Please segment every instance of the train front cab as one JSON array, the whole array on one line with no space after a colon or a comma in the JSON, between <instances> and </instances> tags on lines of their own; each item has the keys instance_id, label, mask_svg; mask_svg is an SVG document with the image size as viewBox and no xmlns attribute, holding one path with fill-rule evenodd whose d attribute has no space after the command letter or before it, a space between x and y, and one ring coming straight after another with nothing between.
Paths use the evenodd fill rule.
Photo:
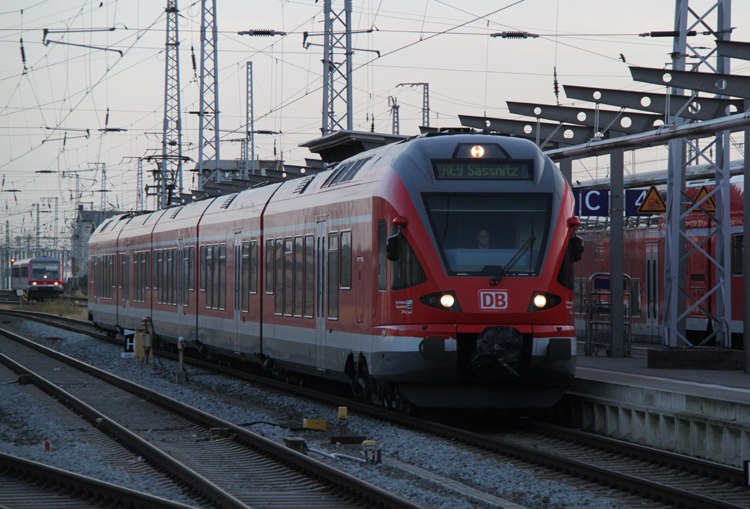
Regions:
<instances>
[{"instance_id":1,"label":"train front cab","mask_svg":"<svg viewBox=\"0 0 750 509\"><path fill-rule=\"evenodd\" d=\"M11 271L11 288L14 290L22 290L28 293L30 298L45 298L57 296L63 293L62 274L62 265L60 259L49 257L37 257L28 259L13 261Z\"/></svg>"},{"instance_id":2,"label":"train front cab","mask_svg":"<svg viewBox=\"0 0 750 509\"><path fill-rule=\"evenodd\" d=\"M416 406L514 408L547 407L553 405L573 382L575 367L575 334L572 311L572 269L567 247L575 224L572 194L556 167L530 142L493 136L453 135L449 141L436 136L411 145L390 164L394 171L383 177L374 209L374 244L377 248L375 311L376 334L368 364L369 373L376 381L373 393L392 383ZM480 172L508 170L517 178L455 178L447 172L465 172L472 163ZM480 151L486 155L481 162L471 154ZM482 237L489 233L489 246Z\"/></svg>"}]
</instances>

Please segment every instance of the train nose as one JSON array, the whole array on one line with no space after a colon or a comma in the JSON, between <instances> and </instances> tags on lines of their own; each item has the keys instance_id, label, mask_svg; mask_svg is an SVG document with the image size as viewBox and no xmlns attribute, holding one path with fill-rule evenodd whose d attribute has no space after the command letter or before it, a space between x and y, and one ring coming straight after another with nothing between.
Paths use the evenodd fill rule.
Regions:
<instances>
[{"instance_id":1,"label":"train nose","mask_svg":"<svg viewBox=\"0 0 750 509\"><path fill-rule=\"evenodd\" d=\"M520 378L518 371L521 364L523 344L523 335L518 329L508 326L492 326L484 329L477 338L475 350L471 355L466 366L466 374L480 383L490 383L511 380Z\"/></svg>"}]
</instances>

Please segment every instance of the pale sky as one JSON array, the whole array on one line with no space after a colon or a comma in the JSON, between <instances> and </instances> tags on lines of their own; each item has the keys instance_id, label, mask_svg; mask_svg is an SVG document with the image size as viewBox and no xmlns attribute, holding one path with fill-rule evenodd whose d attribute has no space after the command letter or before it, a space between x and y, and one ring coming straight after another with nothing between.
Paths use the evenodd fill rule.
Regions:
<instances>
[{"instance_id":1,"label":"pale sky","mask_svg":"<svg viewBox=\"0 0 750 509\"><path fill-rule=\"evenodd\" d=\"M3 181L0 197L0 244L5 242L5 220L11 221L11 237L32 233L36 220L31 211L41 199L59 197L61 229L74 215L75 172L79 172L83 202L87 209L100 206L101 174L94 163L107 163L108 208L133 209L136 203L136 158L161 153L164 94L165 1L124 0L0 0L0 171ZM673 30L674 0L469 0L353 0L353 43L354 129L367 131L392 132L388 97L395 97L400 105L401 134L417 134L421 120L422 90L415 87L397 87L398 83L428 82L430 90L430 126L459 126L458 114L516 118L507 112L506 100L554 104L552 69L556 67L560 84L661 92L666 89L632 82L626 65L664 68L669 61L672 39L640 38L637 33ZM256 135L256 154L263 159L283 158L287 163L300 164L312 154L297 145L320 136L322 101L322 47L303 48L303 33L322 31L323 0L259 1L217 0L220 122L222 159L240 158L240 139L245 131L246 61L254 62L255 130L281 131L282 135ZM200 2L180 1L180 67L184 155L198 160L198 118L199 83L194 79L191 46L199 63L200 35ZM750 29L742 22L750 18L750 2L733 2L733 40L750 42ZM635 172L665 169L664 151L653 149L638 152ZM606 157L574 165L574 174L582 179L606 176ZM520 30L541 35L537 39L513 40L488 37L503 30ZM286 37L264 38L236 35L247 29L273 29L289 32ZM696 36L688 41L695 46L715 47L711 36ZM691 0L690 8L702 14L714 1ZM52 214L43 215L43 236L52 235ZM750 64L734 61L732 73L748 74ZM43 43L43 29L49 30L46 40L92 47ZM193 173L184 172L185 188L193 186ZM561 89L560 104L592 106L567 100ZM627 171L633 171L630 153L625 159ZM333 1L335 11L343 8L343 0ZM123 132L101 133L106 126ZM310 37L309 42L322 42L322 37ZM706 18L715 26L715 13ZM22 62L21 37L26 70Z\"/></svg>"}]
</instances>

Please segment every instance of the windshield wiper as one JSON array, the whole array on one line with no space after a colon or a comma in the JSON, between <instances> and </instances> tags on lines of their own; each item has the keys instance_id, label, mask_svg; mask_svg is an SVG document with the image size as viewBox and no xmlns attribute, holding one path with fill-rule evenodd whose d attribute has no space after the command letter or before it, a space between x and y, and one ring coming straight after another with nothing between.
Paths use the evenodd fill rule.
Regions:
<instances>
[{"instance_id":1,"label":"windshield wiper","mask_svg":"<svg viewBox=\"0 0 750 509\"><path fill-rule=\"evenodd\" d=\"M532 234L518 250L507 264L502 269L500 273L490 281L490 286L497 286L506 273L509 272L518 261L523 253L527 250L533 247L536 237Z\"/></svg>"}]
</instances>

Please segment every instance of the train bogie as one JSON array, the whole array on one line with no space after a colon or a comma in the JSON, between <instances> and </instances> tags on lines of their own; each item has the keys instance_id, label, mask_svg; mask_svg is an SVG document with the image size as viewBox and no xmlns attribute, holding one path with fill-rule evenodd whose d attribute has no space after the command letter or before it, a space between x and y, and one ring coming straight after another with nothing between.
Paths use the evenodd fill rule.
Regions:
<instances>
[{"instance_id":1,"label":"train bogie","mask_svg":"<svg viewBox=\"0 0 750 509\"><path fill-rule=\"evenodd\" d=\"M575 336L572 320L573 297L567 246L573 236L573 195L555 167L532 143L494 136L463 134L420 138L360 154L317 176L257 188L152 214L151 226L124 227L116 238L107 235L106 227L92 235L91 252L98 257L113 249L133 261L133 251L149 252L152 265L145 271L123 269L119 275L146 293L137 307L122 299L105 312L94 294L93 319L104 326L124 328L147 316L153 321L156 335L170 343L182 338L207 355L226 355L259 362L276 373L296 372L350 383L357 394L390 404L407 399L420 406L501 408L550 406L574 380ZM137 218L124 220L128 224L150 222Z\"/></svg>"}]
</instances>

